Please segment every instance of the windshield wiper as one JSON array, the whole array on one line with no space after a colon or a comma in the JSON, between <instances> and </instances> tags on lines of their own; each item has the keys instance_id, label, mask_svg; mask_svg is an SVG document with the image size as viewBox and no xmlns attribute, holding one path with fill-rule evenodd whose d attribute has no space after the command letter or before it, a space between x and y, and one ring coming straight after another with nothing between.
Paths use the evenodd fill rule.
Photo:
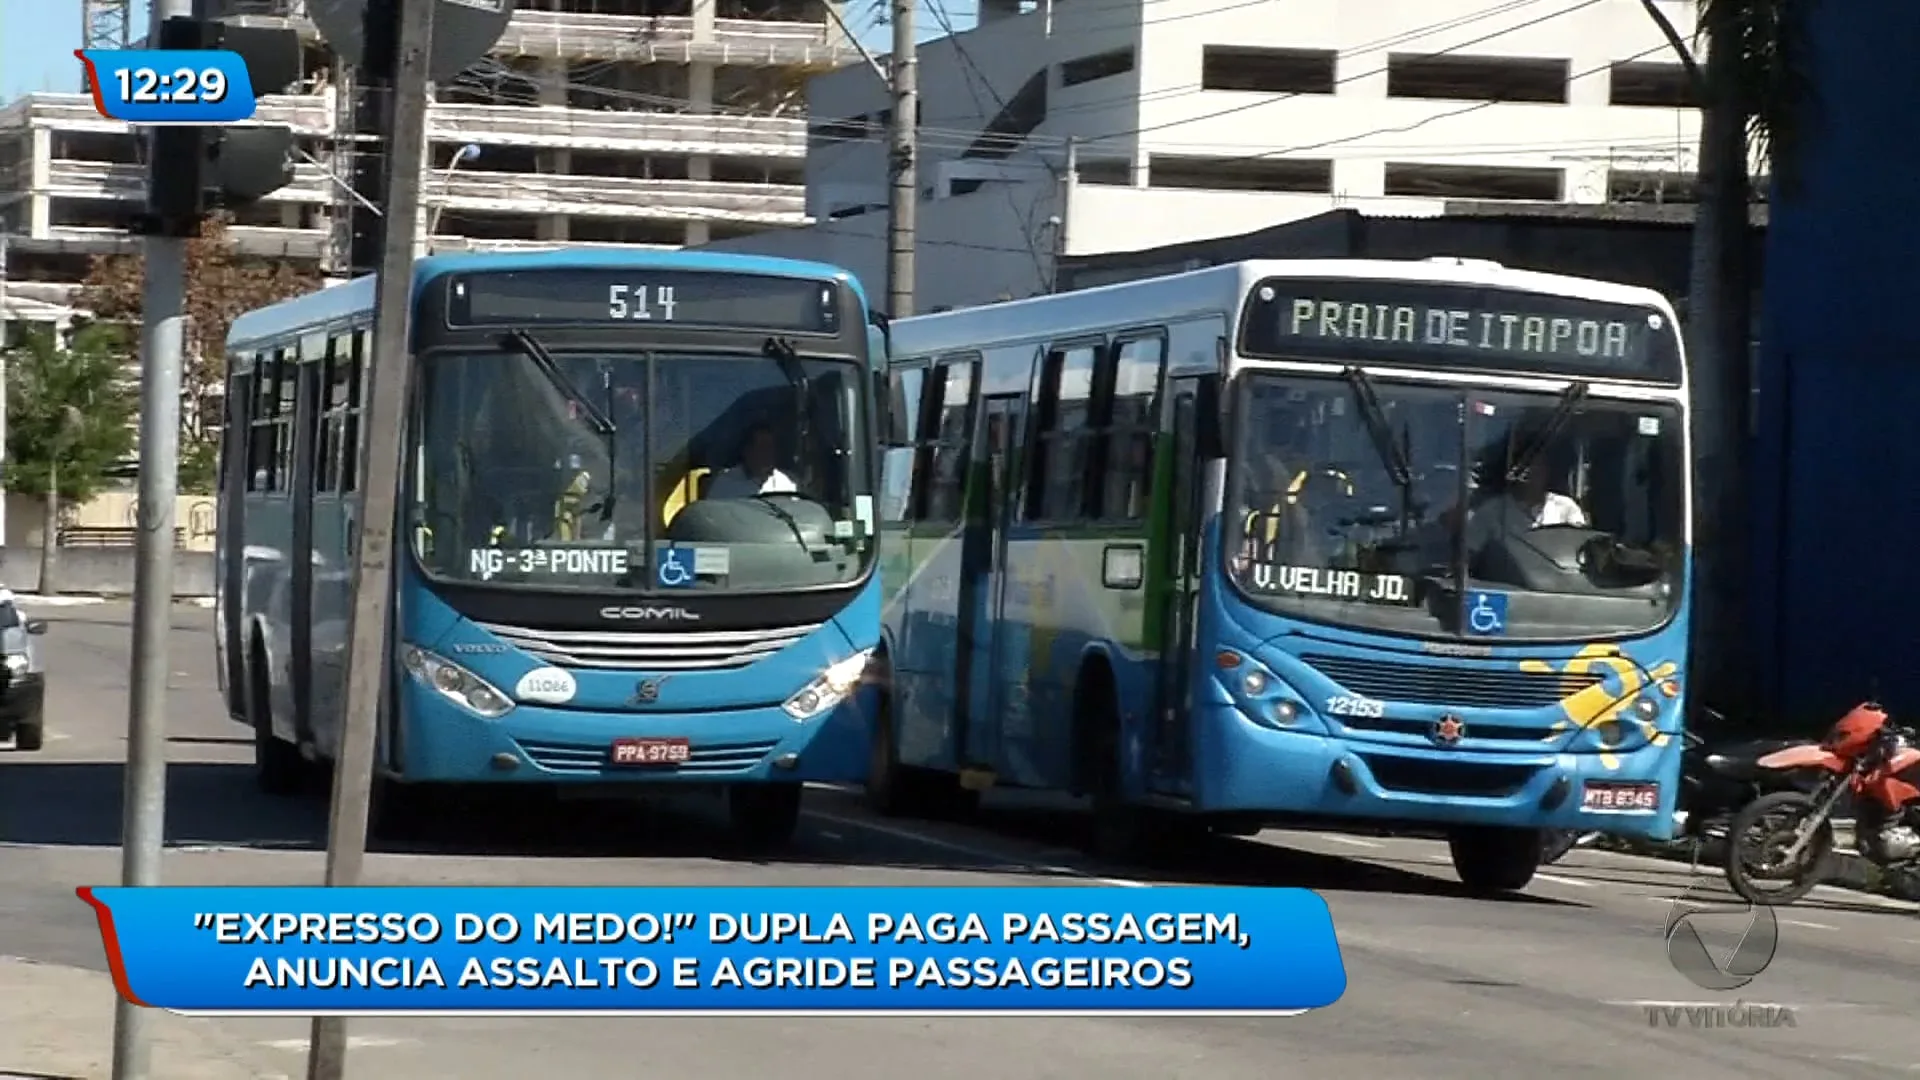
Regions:
<instances>
[{"instance_id":1,"label":"windshield wiper","mask_svg":"<svg viewBox=\"0 0 1920 1080\"><path fill-rule=\"evenodd\" d=\"M560 370L552 354L539 341L526 331L515 329L504 335L504 343L528 358L556 391L585 416L589 424L603 440L609 472L606 497L596 506L582 507L587 512L597 512L603 522L612 520L616 498L612 472L616 458L616 425L609 415L580 391ZM607 382L603 369L603 385Z\"/></svg>"},{"instance_id":2,"label":"windshield wiper","mask_svg":"<svg viewBox=\"0 0 1920 1080\"><path fill-rule=\"evenodd\" d=\"M1394 439L1390 424L1379 401L1372 381L1362 368L1355 366L1347 369L1344 374L1377 453L1404 502L1410 498L1413 481L1412 471L1402 445Z\"/></svg>"},{"instance_id":3,"label":"windshield wiper","mask_svg":"<svg viewBox=\"0 0 1920 1080\"><path fill-rule=\"evenodd\" d=\"M610 437L617 431L614 422L603 410L583 394L560 370L552 354L536 339L524 330L508 331L503 339L512 349L525 355L560 394L583 413L597 434Z\"/></svg>"},{"instance_id":4,"label":"windshield wiper","mask_svg":"<svg viewBox=\"0 0 1920 1080\"><path fill-rule=\"evenodd\" d=\"M1509 484L1515 483L1524 477L1571 420L1590 391L1590 385L1585 382L1573 382L1562 392L1555 410L1529 441L1511 458L1505 476Z\"/></svg>"},{"instance_id":5,"label":"windshield wiper","mask_svg":"<svg viewBox=\"0 0 1920 1080\"><path fill-rule=\"evenodd\" d=\"M762 352L779 366L783 376L795 392L795 435L800 448L810 447L810 380L805 367L799 358L797 348L790 339L771 335L763 343Z\"/></svg>"}]
</instances>

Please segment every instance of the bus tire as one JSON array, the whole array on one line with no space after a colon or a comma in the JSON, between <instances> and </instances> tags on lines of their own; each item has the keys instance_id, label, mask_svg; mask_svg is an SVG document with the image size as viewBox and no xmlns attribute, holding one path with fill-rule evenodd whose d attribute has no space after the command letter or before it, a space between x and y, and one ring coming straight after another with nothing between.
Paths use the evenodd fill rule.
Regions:
<instances>
[{"instance_id":1,"label":"bus tire","mask_svg":"<svg viewBox=\"0 0 1920 1080\"><path fill-rule=\"evenodd\" d=\"M372 779L368 803L368 832L370 838L404 841L420 837L430 819L431 789L419 784L408 783L376 774Z\"/></svg>"},{"instance_id":2,"label":"bus tire","mask_svg":"<svg viewBox=\"0 0 1920 1080\"><path fill-rule=\"evenodd\" d=\"M253 645L249 671L251 687L247 708L253 736L255 783L263 793L278 797L298 795L306 791L311 771L296 745L279 738L274 731L270 680L264 646L256 639Z\"/></svg>"},{"instance_id":3,"label":"bus tire","mask_svg":"<svg viewBox=\"0 0 1920 1080\"><path fill-rule=\"evenodd\" d=\"M774 851L789 846L797 829L802 801L803 785L795 783L734 784L728 791L729 824L735 837L747 850L761 853Z\"/></svg>"},{"instance_id":4,"label":"bus tire","mask_svg":"<svg viewBox=\"0 0 1920 1080\"><path fill-rule=\"evenodd\" d=\"M931 808L931 778L925 771L902 764L899 759L896 727L890 690L879 691L871 735L867 780L864 788L865 800L871 810L884 817L913 817L925 814Z\"/></svg>"},{"instance_id":5,"label":"bus tire","mask_svg":"<svg viewBox=\"0 0 1920 1080\"><path fill-rule=\"evenodd\" d=\"M1543 851L1543 835L1539 830L1495 827L1471 827L1453 830L1449 835L1449 847L1456 873L1470 892L1481 895L1494 895L1521 891L1530 883L1541 863Z\"/></svg>"},{"instance_id":6,"label":"bus tire","mask_svg":"<svg viewBox=\"0 0 1920 1080\"><path fill-rule=\"evenodd\" d=\"M1091 798L1092 806L1088 840L1090 853L1102 858L1121 860L1136 858L1148 846L1150 823L1144 809L1127 804L1123 795L1121 731L1116 690L1111 673L1103 661L1095 660L1084 669L1076 687L1074 721L1078 783Z\"/></svg>"}]
</instances>

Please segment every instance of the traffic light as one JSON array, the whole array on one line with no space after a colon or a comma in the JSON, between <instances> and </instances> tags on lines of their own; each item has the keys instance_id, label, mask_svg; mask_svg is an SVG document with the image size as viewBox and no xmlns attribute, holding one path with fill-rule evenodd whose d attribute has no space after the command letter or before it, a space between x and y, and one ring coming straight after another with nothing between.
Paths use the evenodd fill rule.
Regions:
<instances>
[{"instance_id":1,"label":"traffic light","mask_svg":"<svg viewBox=\"0 0 1920 1080\"><path fill-rule=\"evenodd\" d=\"M148 204L149 215L160 231L190 235L207 212L254 203L291 182L294 135L285 125L237 125L233 126L161 126L152 130ZM245 64L255 97L283 92L300 77L301 49L297 31L234 26L217 20L174 17L163 21L157 45L162 50L226 50L237 54Z\"/></svg>"}]
</instances>

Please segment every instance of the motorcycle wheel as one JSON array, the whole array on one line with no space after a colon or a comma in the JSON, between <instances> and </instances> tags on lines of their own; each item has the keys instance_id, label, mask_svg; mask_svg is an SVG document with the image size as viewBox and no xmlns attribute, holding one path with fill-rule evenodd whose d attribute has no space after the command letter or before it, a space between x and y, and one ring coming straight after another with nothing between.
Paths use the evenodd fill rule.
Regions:
<instances>
[{"instance_id":1,"label":"motorcycle wheel","mask_svg":"<svg viewBox=\"0 0 1920 1080\"><path fill-rule=\"evenodd\" d=\"M1544 835L1541 865L1550 865L1562 858L1576 846L1581 835L1578 831L1549 831Z\"/></svg>"},{"instance_id":2,"label":"motorcycle wheel","mask_svg":"<svg viewBox=\"0 0 1920 1080\"><path fill-rule=\"evenodd\" d=\"M1826 879L1834 843L1831 821L1822 822L1795 864L1773 872L1770 864L1791 846L1795 832L1817 805L1813 798L1798 792L1776 792L1752 801L1736 813L1728 826L1724 860L1727 879L1734 892L1750 903L1771 906L1787 905L1802 899Z\"/></svg>"}]
</instances>

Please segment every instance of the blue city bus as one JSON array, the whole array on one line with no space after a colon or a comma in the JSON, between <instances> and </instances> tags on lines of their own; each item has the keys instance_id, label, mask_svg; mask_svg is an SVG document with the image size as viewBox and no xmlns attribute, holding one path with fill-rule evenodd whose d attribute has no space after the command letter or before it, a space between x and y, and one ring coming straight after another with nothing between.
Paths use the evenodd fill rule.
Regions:
<instances>
[{"instance_id":1,"label":"blue city bus","mask_svg":"<svg viewBox=\"0 0 1920 1080\"><path fill-rule=\"evenodd\" d=\"M410 336L413 364L394 558L395 616L377 765L380 828L416 823L443 784L547 784L571 793L725 792L733 826L751 843L776 846L792 835L805 781L860 782L869 761L864 674L880 633L874 440L885 352L882 325L853 276L828 265L714 254L578 249L536 253L433 256L416 263ZM376 278L366 277L242 315L231 326L217 557L218 666L230 716L253 729L260 786L282 794L302 787L337 748L342 727L354 550L361 528L362 387L371 350Z\"/></svg>"},{"instance_id":2,"label":"blue city bus","mask_svg":"<svg viewBox=\"0 0 1920 1080\"><path fill-rule=\"evenodd\" d=\"M1670 838L1680 764L1691 573L1687 372L1672 306L1643 288L1447 260L1251 262L895 322L881 490L887 693L872 749L867 795L883 813L954 813L990 790L1020 790L1008 803L1063 802L1092 811L1090 835L1101 851L1293 824L1447 837L1460 878L1477 893L1521 890L1539 867L1543 831L1573 829Z\"/></svg>"}]
</instances>

